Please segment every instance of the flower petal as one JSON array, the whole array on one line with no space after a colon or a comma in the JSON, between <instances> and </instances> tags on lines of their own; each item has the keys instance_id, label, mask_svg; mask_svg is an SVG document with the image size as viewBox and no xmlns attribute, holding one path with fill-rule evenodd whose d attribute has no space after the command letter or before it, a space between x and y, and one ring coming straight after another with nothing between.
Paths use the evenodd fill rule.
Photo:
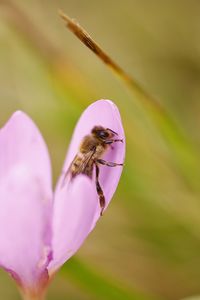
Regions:
<instances>
[{"instance_id":1,"label":"flower petal","mask_svg":"<svg viewBox=\"0 0 200 300\"><path fill-rule=\"evenodd\" d=\"M52 206L51 173L48 152L40 133L28 116L21 112L17 112L11 118L4 127L0 131L0 264L5 270L9 271L18 282L24 287L28 287L32 289L37 288L38 282L45 273L45 270L50 258L51 248L51 228Z\"/></svg>"},{"instance_id":2,"label":"flower petal","mask_svg":"<svg viewBox=\"0 0 200 300\"><path fill-rule=\"evenodd\" d=\"M70 182L70 184L61 188L56 190L54 204L53 233L53 239L52 243L53 251L53 259L50 263L48 270L52 273L57 269L68 259L76 252L90 231L91 226L96 209L96 192L94 187L91 182L91 180L84 175L79 175L76 179Z\"/></svg>"},{"instance_id":3,"label":"flower petal","mask_svg":"<svg viewBox=\"0 0 200 300\"><path fill-rule=\"evenodd\" d=\"M51 165L47 148L43 138L35 125L31 119L24 113L20 111L16 111L12 116L6 124L0 131L0 181L4 178L7 173L13 168L13 165L23 162L44 181L44 183L48 188L52 186L51 179Z\"/></svg>"},{"instance_id":4,"label":"flower petal","mask_svg":"<svg viewBox=\"0 0 200 300\"><path fill-rule=\"evenodd\" d=\"M32 174L31 170L21 164L20 166L15 167L7 178L5 178L4 183L0 185L0 265L17 276L18 283L27 288L31 288L32 289L37 286L46 267L50 253L50 235L51 207L49 199L49 195L47 195L38 177Z\"/></svg>"},{"instance_id":5,"label":"flower petal","mask_svg":"<svg viewBox=\"0 0 200 300\"><path fill-rule=\"evenodd\" d=\"M100 215L100 210L99 199L96 190L95 180L90 180L87 176L79 175L71 181L67 181L63 187L63 180L70 164L79 150L80 143L84 136L90 133L92 128L96 125L101 125L109 128L117 132L120 138L124 138L124 133L118 109L110 100L99 100L87 108L82 115L75 129L66 159L64 164L63 173L58 182L55 194L54 205L53 240L53 259L49 266L51 273L60 266L75 253L94 226ZM106 199L106 207L116 189L122 171L122 167L111 168L104 166L100 166L100 180ZM109 161L121 163L124 161L125 149L125 143L115 143L114 149L110 149L103 158Z\"/></svg>"},{"instance_id":6,"label":"flower petal","mask_svg":"<svg viewBox=\"0 0 200 300\"><path fill-rule=\"evenodd\" d=\"M113 130L118 133L119 138L122 138L124 142L120 144L120 142L113 144L113 149L110 148L107 152L102 158L108 161L119 163L123 163L125 155L125 137L120 115L117 107L112 101L108 100L100 100L95 102L86 109L81 116L76 126L66 158L63 170L64 175L68 169L70 164L75 156L78 152L80 143L84 136L90 133L92 128L96 125L100 125L106 128L109 128ZM106 200L106 207L107 207L117 187L122 171L122 167L120 166L114 167L100 166L100 172L99 181L102 187ZM99 202L97 194L96 195L97 211L94 220L94 224L98 219L100 215L100 209ZM64 181L62 177L60 182ZM95 182L93 179L93 183L95 186Z\"/></svg>"}]
</instances>

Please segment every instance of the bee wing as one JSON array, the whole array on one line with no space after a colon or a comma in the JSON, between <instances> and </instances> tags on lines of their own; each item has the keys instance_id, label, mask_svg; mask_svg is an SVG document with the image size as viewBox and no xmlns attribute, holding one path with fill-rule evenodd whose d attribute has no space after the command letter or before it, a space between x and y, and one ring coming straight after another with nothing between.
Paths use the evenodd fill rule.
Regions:
<instances>
[{"instance_id":1,"label":"bee wing","mask_svg":"<svg viewBox=\"0 0 200 300\"><path fill-rule=\"evenodd\" d=\"M68 169L65 174L63 180L63 185L66 180L66 179L71 172L73 164L77 162L79 159L79 164L77 166L75 174L73 174L73 178L74 177L79 174L84 173L84 171L90 161L96 150L96 146L95 148L89 151L83 155L82 152L80 156L80 154L76 154L76 155L68 168Z\"/></svg>"},{"instance_id":2,"label":"bee wing","mask_svg":"<svg viewBox=\"0 0 200 300\"><path fill-rule=\"evenodd\" d=\"M88 164L92 158L92 157L94 154L96 150L96 148L92 150L91 150L84 154L84 155L79 165L79 167L78 167L76 172L77 174L84 173L85 170Z\"/></svg>"}]
</instances>

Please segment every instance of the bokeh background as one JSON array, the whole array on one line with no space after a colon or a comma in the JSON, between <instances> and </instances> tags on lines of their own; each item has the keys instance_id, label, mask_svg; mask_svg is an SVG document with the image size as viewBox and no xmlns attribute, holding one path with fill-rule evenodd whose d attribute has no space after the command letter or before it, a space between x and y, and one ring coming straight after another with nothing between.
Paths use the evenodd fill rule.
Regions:
<instances>
[{"instance_id":1,"label":"bokeh background","mask_svg":"<svg viewBox=\"0 0 200 300\"><path fill-rule=\"evenodd\" d=\"M78 252L59 272L49 288L48 299L93 300L103 299L116 300L181 299L200 294L200 121L200 1L194 0L125 0L121 1L71 0L0 0L0 126L4 123L15 110L22 109L32 117L39 127L47 143L50 152L53 168L54 183L59 174L74 126L82 111L93 101L103 98L112 99L119 107L126 132L127 144L126 165L117 191L109 208L92 233ZM109 54L142 85L149 94L154 96L167 112L146 105L139 95L128 88L67 30L58 15L58 8L62 8L68 15L77 19ZM20 299L15 284L4 271L0 271L0 299Z\"/></svg>"}]
</instances>

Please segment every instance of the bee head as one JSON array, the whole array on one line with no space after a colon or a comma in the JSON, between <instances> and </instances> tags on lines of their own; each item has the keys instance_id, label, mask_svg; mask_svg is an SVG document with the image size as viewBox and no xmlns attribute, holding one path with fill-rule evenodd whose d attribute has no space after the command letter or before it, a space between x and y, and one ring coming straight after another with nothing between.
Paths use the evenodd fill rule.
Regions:
<instances>
[{"instance_id":1,"label":"bee head","mask_svg":"<svg viewBox=\"0 0 200 300\"><path fill-rule=\"evenodd\" d=\"M118 134L112 130L108 128L105 128L101 126L97 126L93 127L93 128L91 132L93 135L99 139L105 140L108 139L112 138L115 134L116 135Z\"/></svg>"}]
</instances>

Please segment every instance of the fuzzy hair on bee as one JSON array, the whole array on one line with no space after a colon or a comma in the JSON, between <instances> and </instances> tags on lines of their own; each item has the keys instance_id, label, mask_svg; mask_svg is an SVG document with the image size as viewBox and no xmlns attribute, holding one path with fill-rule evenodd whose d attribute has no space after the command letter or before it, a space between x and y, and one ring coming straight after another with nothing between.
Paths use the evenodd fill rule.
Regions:
<instances>
[{"instance_id":1,"label":"fuzzy hair on bee","mask_svg":"<svg viewBox=\"0 0 200 300\"><path fill-rule=\"evenodd\" d=\"M123 166L123 163L108 162L102 159L102 157L106 152L110 148L111 148L113 143L118 142L123 142L123 140L116 138L118 135L116 132L109 128L105 128L99 125L100 126L94 126L89 134L85 136L80 144L78 153L76 155L65 174L64 181L68 175L72 181L78 174L84 174L92 179L93 171L95 168L95 181L97 193L99 197L99 201L101 209L101 215L102 215L106 204L105 197L101 186L99 182L99 174L100 172L99 165L102 165L110 167Z\"/></svg>"}]
</instances>

